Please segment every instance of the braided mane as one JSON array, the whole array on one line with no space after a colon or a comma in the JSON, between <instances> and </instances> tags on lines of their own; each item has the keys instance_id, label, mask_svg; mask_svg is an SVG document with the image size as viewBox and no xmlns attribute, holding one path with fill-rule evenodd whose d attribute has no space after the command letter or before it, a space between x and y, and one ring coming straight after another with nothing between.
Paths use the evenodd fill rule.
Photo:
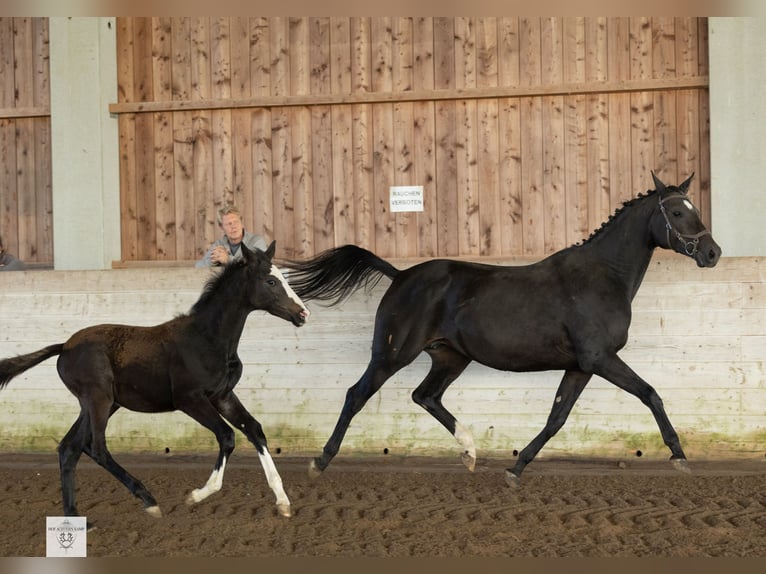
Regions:
<instances>
[{"instance_id":1,"label":"braided mane","mask_svg":"<svg viewBox=\"0 0 766 574\"><path fill-rule=\"evenodd\" d=\"M575 247L587 244L604 232L606 228L628 208L648 197L650 197L656 194L658 190L648 190L648 191L626 201L618 208L615 211L607 220L602 223L600 227L593 231L588 238L581 242L576 243L571 247Z\"/></svg>"}]
</instances>

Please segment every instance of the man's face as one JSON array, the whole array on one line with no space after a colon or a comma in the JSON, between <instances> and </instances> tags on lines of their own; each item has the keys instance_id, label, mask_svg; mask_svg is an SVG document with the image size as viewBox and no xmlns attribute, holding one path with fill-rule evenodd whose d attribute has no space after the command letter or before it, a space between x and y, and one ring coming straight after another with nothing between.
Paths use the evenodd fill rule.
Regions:
<instances>
[{"instance_id":1,"label":"man's face","mask_svg":"<svg viewBox=\"0 0 766 574\"><path fill-rule=\"evenodd\" d=\"M230 242L235 244L239 243L243 239L244 229L241 219L237 214L230 213L223 216L221 224L224 233Z\"/></svg>"}]
</instances>

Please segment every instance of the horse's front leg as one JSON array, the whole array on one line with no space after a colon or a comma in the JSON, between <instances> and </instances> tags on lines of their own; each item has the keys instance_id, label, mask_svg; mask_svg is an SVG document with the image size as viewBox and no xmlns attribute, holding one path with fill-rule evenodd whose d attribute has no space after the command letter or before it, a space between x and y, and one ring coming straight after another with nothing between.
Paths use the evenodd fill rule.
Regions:
<instances>
[{"instance_id":1,"label":"horse's front leg","mask_svg":"<svg viewBox=\"0 0 766 574\"><path fill-rule=\"evenodd\" d=\"M256 448L269 486L275 494L277 510L281 516L291 517L291 507L290 502L284 490L282 481L267 447L267 441L261 425L245 408L233 392L229 392L224 396L213 401L220 414L236 428L240 430Z\"/></svg>"}]
</instances>

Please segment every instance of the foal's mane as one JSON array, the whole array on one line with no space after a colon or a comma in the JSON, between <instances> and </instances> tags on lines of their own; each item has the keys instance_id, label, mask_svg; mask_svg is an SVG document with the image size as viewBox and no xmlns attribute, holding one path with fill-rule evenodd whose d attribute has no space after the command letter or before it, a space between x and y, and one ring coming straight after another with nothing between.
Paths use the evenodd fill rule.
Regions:
<instances>
[{"instance_id":1,"label":"foal's mane","mask_svg":"<svg viewBox=\"0 0 766 574\"><path fill-rule=\"evenodd\" d=\"M198 311L216 297L221 290L230 282L234 280L234 276L240 274L244 268L251 264L241 259L229 264L225 265L220 272L212 275L206 282L203 288L201 295L192 307L190 313L194 313ZM259 259L251 265L260 266L261 262ZM255 253L251 257L259 257Z\"/></svg>"},{"instance_id":2,"label":"foal's mane","mask_svg":"<svg viewBox=\"0 0 766 574\"><path fill-rule=\"evenodd\" d=\"M587 244L600 235L609 227L612 222L625 212L626 209L631 207L649 197L651 197L657 194L657 189L653 190L650 190L626 201L610 215L606 221L602 222L601 226L592 232L588 238L581 242L576 243L571 247L577 247Z\"/></svg>"}]
</instances>

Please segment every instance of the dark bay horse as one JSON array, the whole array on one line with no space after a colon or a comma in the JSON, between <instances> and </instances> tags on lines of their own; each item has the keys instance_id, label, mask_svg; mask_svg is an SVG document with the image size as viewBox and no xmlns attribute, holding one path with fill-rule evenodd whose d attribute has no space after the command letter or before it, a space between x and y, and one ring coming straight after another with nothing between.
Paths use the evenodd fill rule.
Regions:
<instances>
[{"instance_id":1,"label":"dark bay horse","mask_svg":"<svg viewBox=\"0 0 766 574\"><path fill-rule=\"evenodd\" d=\"M722 252L701 221L698 212L686 196L692 177L677 186L666 186L652 173L656 189L629 201L583 243L562 250L532 265L502 266L434 259L400 270L365 249L350 245L328 250L309 260L287 262L289 283L301 298L336 304L362 286L372 287L384 276L392 280L377 309L370 362L360 380L348 389L340 417L320 456L312 460L310 472L314 477L324 470L337 453L351 420L392 375L413 361L422 350L432 357L431 369L411 397L451 432L463 449L462 460L473 471L476 455L472 435L442 404L443 393L472 360L503 371L564 370L545 428L522 450L513 469L505 470L508 483L516 486L525 467L561 427L592 375L600 376L639 398L652 412L676 468L688 471L686 457L657 392L620 359L617 352L627 343L632 303L656 247L671 249L694 259L699 267L715 267Z\"/></svg>"},{"instance_id":2,"label":"dark bay horse","mask_svg":"<svg viewBox=\"0 0 766 574\"><path fill-rule=\"evenodd\" d=\"M66 387L77 397L81 407L79 416L58 447L64 512L68 516L76 515L74 471L83 452L113 475L142 501L146 511L155 516L162 516L157 502L144 485L115 461L107 448L105 435L108 419L121 407L140 412L154 413L180 410L214 433L219 445L219 454L207 483L189 494L186 502L193 505L221 489L226 462L234 450L234 433L226 421L239 430L255 445L269 485L275 494L278 513L290 517L290 503L267 447L267 441L260 424L243 406L233 391L243 372L237 349L248 315L255 310L264 310L299 327L305 323L309 313L272 261L276 245L273 241L267 251L250 251L242 244L243 258L229 265L208 281L200 297L189 312L159 325L148 327L108 324L92 326L78 331L62 344L54 344L35 352L0 361L0 389L6 386L11 379L48 358L58 355L57 370Z\"/></svg>"}]
</instances>

